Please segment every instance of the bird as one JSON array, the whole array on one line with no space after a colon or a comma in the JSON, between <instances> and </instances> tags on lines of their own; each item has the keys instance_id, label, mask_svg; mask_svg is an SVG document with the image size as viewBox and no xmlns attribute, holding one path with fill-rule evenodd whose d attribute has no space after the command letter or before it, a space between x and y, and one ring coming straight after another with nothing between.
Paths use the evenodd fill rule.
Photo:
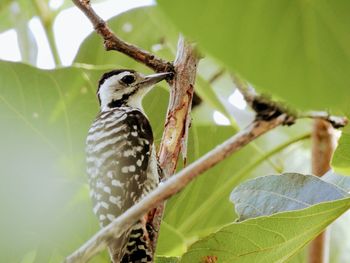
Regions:
<instances>
[{"instance_id":1,"label":"bird","mask_svg":"<svg viewBox=\"0 0 350 263\"><path fill-rule=\"evenodd\" d=\"M88 180L94 213L98 218L100 226L104 227L132 206L158 186L161 171L157 162L152 127L142 107L142 100L145 94L158 82L171 77L172 73L167 72L145 75L130 69L117 69L103 74L98 84L97 96L100 109L88 132L86 143L86 156ZM132 263L153 262L152 239L147 221L147 214L121 235L110 243L109 252L112 262Z\"/></svg>"}]
</instances>

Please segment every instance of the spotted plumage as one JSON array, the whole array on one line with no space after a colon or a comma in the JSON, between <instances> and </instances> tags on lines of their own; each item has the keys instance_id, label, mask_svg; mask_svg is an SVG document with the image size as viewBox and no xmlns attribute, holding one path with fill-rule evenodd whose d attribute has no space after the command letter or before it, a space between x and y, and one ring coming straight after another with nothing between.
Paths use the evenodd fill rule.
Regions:
<instances>
[{"instance_id":1,"label":"spotted plumage","mask_svg":"<svg viewBox=\"0 0 350 263\"><path fill-rule=\"evenodd\" d=\"M149 122L142 109L141 102L143 95L157 82L169 75L165 73L146 76L131 70L117 70L104 74L99 83L98 96L101 110L90 128L87 139L87 172L89 177L90 193L93 204L93 211L97 216L102 227L106 226L114 219L124 212L157 186L159 178L152 130ZM151 245L150 234L147 230L147 214L139 222L112 243L109 249L112 261L125 263L152 262L153 251Z\"/></svg>"}]
</instances>

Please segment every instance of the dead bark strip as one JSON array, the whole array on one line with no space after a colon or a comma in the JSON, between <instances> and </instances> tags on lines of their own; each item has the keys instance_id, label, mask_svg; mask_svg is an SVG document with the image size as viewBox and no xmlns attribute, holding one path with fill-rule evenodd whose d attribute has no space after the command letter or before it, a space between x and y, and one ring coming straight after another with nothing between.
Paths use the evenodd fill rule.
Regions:
<instances>
[{"instance_id":1,"label":"dead bark strip","mask_svg":"<svg viewBox=\"0 0 350 263\"><path fill-rule=\"evenodd\" d=\"M194 88L197 66L199 59L193 46L184 40L182 36L179 37L177 55L174 63L175 77L171 83L170 96L168 108L163 135L158 153L158 157L159 163L162 169L164 178L160 179L165 180L171 176L175 171L179 156L181 152L186 163L188 131L191 121L191 116L190 116L192 100L194 92ZM156 251L156 247L162 218L164 213L165 205L165 201L156 208L151 225L155 232L153 242L153 251Z\"/></svg>"}]
</instances>

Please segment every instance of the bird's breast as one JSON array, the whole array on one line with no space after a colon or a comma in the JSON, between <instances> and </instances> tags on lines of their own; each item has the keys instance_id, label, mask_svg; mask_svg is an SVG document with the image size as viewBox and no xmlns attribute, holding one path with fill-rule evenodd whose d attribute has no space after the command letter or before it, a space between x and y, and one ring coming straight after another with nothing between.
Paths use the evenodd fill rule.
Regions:
<instances>
[{"instance_id":1,"label":"bird's breast","mask_svg":"<svg viewBox=\"0 0 350 263\"><path fill-rule=\"evenodd\" d=\"M147 119L142 112L132 109L125 110L116 110L100 113L92 125L88 133L86 150L87 154L87 170L91 192L91 197L94 204L94 211L98 216L102 225L108 224L112 219L125 211L134 204L146 193L153 189L156 185L158 181L158 174L154 167L156 162L153 144L153 136L151 127Z\"/></svg>"}]
</instances>

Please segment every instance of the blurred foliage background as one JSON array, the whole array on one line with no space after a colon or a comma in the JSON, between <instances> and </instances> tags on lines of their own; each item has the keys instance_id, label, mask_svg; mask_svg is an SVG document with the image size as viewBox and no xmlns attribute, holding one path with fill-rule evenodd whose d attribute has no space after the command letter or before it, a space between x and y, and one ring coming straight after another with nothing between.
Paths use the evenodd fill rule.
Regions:
<instances>
[{"instance_id":1,"label":"blurred foliage background","mask_svg":"<svg viewBox=\"0 0 350 263\"><path fill-rule=\"evenodd\" d=\"M47 0L1 0L0 5L0 33L13 28L16 32L21 56L21 62L0 61L0 194L1 214L0 261L28 263L37 262L59 262L98 230L97 222L91 211L84 160L84 147L87 131L98 110L95 95L98 79L103 72L113 68L131 68L144 72L150 72L144 66L118 53L105 51L101 39L93 33L83 41L71 65L62 67L53 25L57 16L72 5L68 0L63 1L59 8L53 9ZM304 19L318 26L303 32L304 40L298 36L303 28L297 4L276 0L267 13L263 0L257 6L248 6L241 1L159 1L160 6L156 5L133 9L111 18L108 23L120 37L171 61L175 55L177 38L180 31L198 41L205 57L201 60L195 90L204 101L193 109L188 152L190 163L238 131L254 118L253 113L247 108L225 69L237 70L264 91L290 103L292 107L330 110L347 114L349 102L349 52L348 16L333 16L349 9L347 4L334 4L329 12L328 1L321 1L313 10L314 1L307 1ZM228 201L232 189L246 179L264 175L285 172L310 173L310 141L311 121L303 120L291 127L280 127L257 140L224 161L193 182L183 191L169 200L161 231L157 255L180 256L192 243L236 219L233 205ZM167 86L163 83L149 94L143 104L150 119L158 144L161 136L168 99ZM37 67L38 44L27 23L34 16L40 19L56 66L48 71ZM334 227L333 236L332 262L342 262L348 255L350 245L343 217ZM305 262L305 255L302 251L290 261ZM91 262L109 262L104 252ZM270 31L262 32L257 24L264 20ZM328 35L337 35L339 42L329 41ZM287 31L275 26L284 21ZM339 88L336 93L330 88L330 82ZM348 162L341 161L342 165L348 168ZM322 41L323 45L316 45L314 41ZM89 23L84 20L75 23ZM59 41L71 41L67 38Z\"/></svg>"}]
</instances>

